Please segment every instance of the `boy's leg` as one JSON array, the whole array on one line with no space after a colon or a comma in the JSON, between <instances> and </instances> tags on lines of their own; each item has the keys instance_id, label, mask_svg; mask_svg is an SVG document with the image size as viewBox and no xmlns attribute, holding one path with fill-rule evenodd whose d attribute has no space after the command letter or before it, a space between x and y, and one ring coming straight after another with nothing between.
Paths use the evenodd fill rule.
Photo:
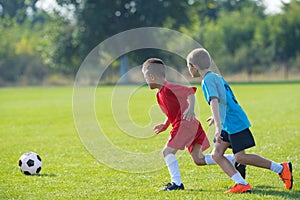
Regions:
<instances>
[{"instance_id":1,"label":"boy's leg","mask_svg":"<svg viewBox=\"0 0 300 200\"><path fill-rule=\"evenodd\" d=\"M286 162L279 164L255 154L247 154L245 153L245 149L255 146L255 144L253 136L250 130L246 129L236 134L228 135L229 139L235 155L237 162L248 165L250 165L262 168L269 169L279 174L280 177L283 181L286 187L286 189L291 189L293 184L292 169L292 164L287 162Z\"/></svg>"},{"instance_id":2,"label":"boy's leg","mask_svg":"<svg viewBox=\"0 0 300 200\"><path fill-rule=\"evenodd\" d=\"M205 157L207 156L203 155L201 148L201 145L199 144L195 144L193 147L191 152L190 153L191 156L193 160L196 165L206 165L207 163L205 159Z\"/></svg>"},{"instance_id":3,"label":"boy's leg","mask_svg":"<svg viewBox=\"0 0 300 200\"><path fill-rule=\"evenodd\" d=\"M177 151L176 149L166 146L163 150L163 155L171 177L172 184L167 184L165 188L162 190L179 190L184 189L184 187L181 181L180 172L178 163L177 159L175 155Z\"/></svg>"},{"instance_id":4,"label":"boy's leg","mask_svg":"<svg viewBox=\"0 0 300 200\"><path fill-rule=\"evenodd\" d=\"M211 154L206 154L204 155L201 149L201 145L199 144L195 144L193 147L191 152L190 153L191 156L196 165L215 165L217 164L213 159ZM235 156L230 154L225 154L224 156L234 165L236 162Z\"/></svg>"},{"instance_id":5,"label":"boy's leg","mask_svg":"<svg viewBox=\"0 0 300 200\"><path fill-rule=\"evenodd\" d=\"M254 154L247 154L246 155L245 150L239 152L234 154L237 161L238 162L243 164L250 165L262 168L269 169L271 168L272 161L266 159L258 155Z\"/></svg>"},{"instance_id":6,"label":"boy's leg","mask_svg":"<svg viewBox=\"0 0 300 200\"><path fill-rule=\"evenodd\" d=\"M231 177L237 172L234 168L232 164L224 155L225 150L230 146L230 143L222 141L221 143L215 143L214 148L212 152L212 156L214 160L228 176Z\"/></svg>"},{"instance_id":7,"label":"boy's leg","mask_svg":"<svg viewBox=\"0 0 300 200\"><path fill-rule=\"evenodd\" d=\"M195 144L193 147L191 152L190 153L191 156L195 164L200 166L205 165L215 165L217 164L213 159L211 154L206 154L204 155L201 149L201 145L199 144ZM225 158L229 160L235 167L237 171L241 174L244 179L245 179L246 173L246 166L241 164L237 163L234 155L230 154L224 154Z\"/></svg>"},{"instance_id":8,"label":"boy's leg","mask_svg":"<svg viewBox=\"0 0 300 200\"><path fill-rule=\"evenodd\" d=\"M225 154L224 156L233 164L235 168L241 175L245 180L246 177L246 165L236 162L235 156L233 155ZM227 142L229 141L228 138L228 134L226 137L226 140L223 140ZM214 137L214 142L215 144L216 140ZM224 135L223 136L224 138Z\"/></svg>"},{"instance_id":9,"label":"boy's leg","mask_svg":"<svg viewBox=\"0 0 300 200\"><path fill-rule=\"evenodd\" d=\"M252 188L251 187L245 180L241 175L234 167L230 162L229 160L224 157L224 153L226 149L230 146L230 143L222 141L221 143L215 143L215 145L213 151L213 157L216 162L227 175L235 182L235 186L225 193L238 193L251 192Z\"/></svg>"},{"instance_id":10,"label":"boy's leg","mask_svg":"<svg viewBox=\"0 0 300 200\"><path fill-rule=\"evenodd\" d=\"M255 154L246 154L244 150L235 154L236 160L241 163L258 167L272 170L272 171L277 173L284 183L286 187L286 189L292 189L293 184L292 169L292 164L289 162L284 162L280 164L267 159Z\"/></svg>"},{"instance_id":11,"label":"boy's leg","mask_svg":"<svg viewBox=\"0 0 300 200\"><path fill-rule=\"evenodd\" d=\"M232 154L224 154L224 157L230 161L234 166L237 171L238 171L245 180L246 177L246 165L236 162L235 156ZM213 159L211 154L206 154L205 157L205 161L207 165L213 165L217 163L213 160Z\"/></svg>"}]
</instances>

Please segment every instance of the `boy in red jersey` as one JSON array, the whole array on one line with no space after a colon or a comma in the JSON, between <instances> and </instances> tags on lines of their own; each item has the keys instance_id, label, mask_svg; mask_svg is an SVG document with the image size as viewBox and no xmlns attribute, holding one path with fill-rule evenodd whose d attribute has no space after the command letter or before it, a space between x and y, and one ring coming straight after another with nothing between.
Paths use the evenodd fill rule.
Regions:
<instances>
[{"instance_id":1,"label":"boy in red jersey","mask_svg":"<svg viewBox=\"0 0 300 200\"><path fill-rule=\"evenodd\" d=\"M167 117L166 121L164 123L156 125L153 130L157 134L166 130L171 123L172 127L169 139L162 152L171 177L172 183L168 183L163 190L169 191L174 190L183 190L184 186L181 181L180 173L177 159L175 155L178 150L184 150L186 146L192 158L196 165L205 165L216 164L213 160L211 155L203 155L202 151L206 150L209 146L209 142L205 133L199 121L195 117L194 109L195 99L194 93L196 92L196 88L188 87L171 83L166 80L165 75L166 67L162 60L155 58L151 58L143 63L142 71L145 79L151 90L152 89L158 89L156 96L158 104ZM225 155L227 159L234 163L235 163L234 155Z\"/></svg>"}]
</instances>

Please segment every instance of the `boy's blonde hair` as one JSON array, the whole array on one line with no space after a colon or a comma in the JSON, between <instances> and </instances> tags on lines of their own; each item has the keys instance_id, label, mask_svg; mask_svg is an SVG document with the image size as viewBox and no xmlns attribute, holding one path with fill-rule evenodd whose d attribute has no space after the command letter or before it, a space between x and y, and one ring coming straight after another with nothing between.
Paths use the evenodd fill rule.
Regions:
<instances>
[{"instance_id":1,"label":"boy's blonde hair","mask_svg":"<svg viewBox=\"0 0 300 200\"><path fill-rule=\"evenodd\" d=\"M187 57L187 62L188 64L192 64L194 66L199 67L200 70L202 70L210 68L211 64L211 58L207 50L203 48L197 48L190 52Z\"/></svg>"},{"instance_id":2,"label":"boy's blonde hair","mask_svg":"<svg viewBox=\"0 0 300 200\"><path fill-rule=\"evenodd\" d=\"M155 75L160 77L165 78L166 70L165 64L164 63L161 59L155 58L151 58L147 60L143 63L143 67L142 70L144 73L147 69L151 74L155 74Z\"/></svg>"}]
</instances>

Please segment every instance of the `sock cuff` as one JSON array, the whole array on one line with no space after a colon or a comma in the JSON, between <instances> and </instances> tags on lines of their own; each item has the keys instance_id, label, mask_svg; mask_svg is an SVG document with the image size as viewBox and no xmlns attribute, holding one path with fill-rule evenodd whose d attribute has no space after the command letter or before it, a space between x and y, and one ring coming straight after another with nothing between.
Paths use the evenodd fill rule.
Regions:
<instances>
[{"instance_id":1,"label":"sock cuff","mask_svg":"<svg viewBox=\"0 0 300 200\"><path fill-rule=\"evenodd\" d=\"M283 166L280 164L276 163L272 161L271 163L270 170L272 170L272 171L277 173L281 173L283 169Z\"/></svg>"},{"instance_id":2,"label":"sock cuff","mask_svg":"<svg viewBox=\"0 0 300 200\"><path fill-rule=\"evenodd\" d=\"M236 184L241 184L245 185L249 184L244 180L246 179L243 179L243 178L240 174L239 172L235 173L231 178Z\"/></svg>"}]
</instances>

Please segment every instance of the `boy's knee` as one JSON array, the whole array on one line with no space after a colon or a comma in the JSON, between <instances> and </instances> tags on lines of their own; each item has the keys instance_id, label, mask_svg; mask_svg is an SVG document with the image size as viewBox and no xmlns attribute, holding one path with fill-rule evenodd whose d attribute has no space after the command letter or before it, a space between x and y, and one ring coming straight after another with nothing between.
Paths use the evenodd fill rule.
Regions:
<instances>
[{"instance_id":1,"label":"boy's knee","mask_svg":"<svg viewBox=\"0 0 300 200\"><path fill-rule=\"evenodd\" d=\"M204 158L200 158L198 159L194 159L194 163L198 166L201 166L206 165L205 159Z\"/></svg>"},{"instance_id":2,"label":"boy's knee","mask_svg":"<svg viewBox=\"0 0 300 200\"><path fill-rule=\"evenodd\" d=\"M168 153L166 149L165 147L162 151L163 156L165 157L169 154Z\"/></svg>"},{"instance_id":3,"label":"boy's knee","mask_svg":"<svg viewBox=\"0 0 300 200\"><path fill-rule=\"evenodd\" d=\"M165 157L169 154L176 154L176 150L172 148L168 147L165 147L162 151L163 156Z\"/></svg>"},{"instance_id":4,"label":"boy's knee","mask_svg":"<svg viewBox=\"0 0 300 200\"><path fill-rule=\"evenodd\" d=\"M244 164L245 163L245 159L244 154L236 154L234 155L237 163L239 163Z\"/></svg>"},{"instance_id":5,"label":"boy's knee","mask_svg":"<svg viewBox=\"0 0 300 200\"><path fill-rule=\"evenodd\" d=\"M214 161L218 161L223 155L217 151L213 151L212 153L212 157Z\"/></svg>"}]
</instances>

